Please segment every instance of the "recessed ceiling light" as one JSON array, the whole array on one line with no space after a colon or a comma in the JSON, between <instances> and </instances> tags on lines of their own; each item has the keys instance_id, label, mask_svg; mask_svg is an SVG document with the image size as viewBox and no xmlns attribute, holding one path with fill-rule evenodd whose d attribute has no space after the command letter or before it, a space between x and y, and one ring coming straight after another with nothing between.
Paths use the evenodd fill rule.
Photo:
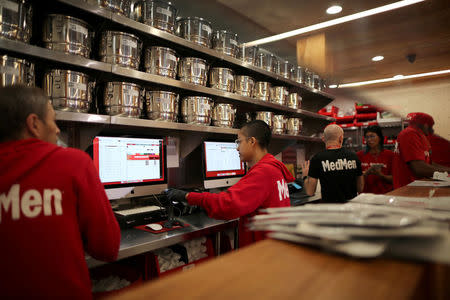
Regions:
<instances>
[{"instance_id":1,"label":"recessed ceiling light","mask_svg":"<svg viewBox=\"0 0 450 300\"><path fill-rule=\"evenodd\" d=\"M327 87L332 88L336 88L339 86L335 84L331 84L333 85L330 85Z\"/></svg>"},{"instance_id":2,"label":"recessed ceiling light","mask_svg":"<svg viewBox=\"0 0 450 300\"><path fill-rule=\"evenodd\" d=\"M372 61L380 61L384 59L384 56L376 56L372 58Z\"/></svg>"},{"instance_id":3,"label":"recessed ceiling light","mask_svg":"<svg viewBox=\"0 0 450 300\"><path fill-rule=\"evenodd\" d=\"M381 6L371 9L331 20L301 28L271 36L253 41L245 43L244 44L245 47L249 47L268 43L284 39L295 36L329 27L362 18L385 12L421 2L426 0L404 0Z\"/></svg>"},{"instance_id":4,"label":"recessed ceiling light","mask_svg":"<svg viewBox=\"0 0 450 300\"><path fill-rule=\"evenodd\" d=\"M424 77L433 76L437 75L450 74L450 69L446 69L448 70L443 70L431 72L415 74L411 75L397 75L393 77L367 81L350 83L343 84L339 84L339 88L343 88L360 86L373 84L380 83L395 81L400 80L404 80L408 79Z\"/></svg>"},{"instance_id":5,"label":"recessed ceiling light","mask_svg":"<svg viewBox=\"0 0 450 300\"><path fill-rule=\"evenodd\" d=\"M328 14L336 14L341 12L342 11L342 7L338 5L334 5L330 7L326 10L327 15Z\"/></svg>"}]
</instances>

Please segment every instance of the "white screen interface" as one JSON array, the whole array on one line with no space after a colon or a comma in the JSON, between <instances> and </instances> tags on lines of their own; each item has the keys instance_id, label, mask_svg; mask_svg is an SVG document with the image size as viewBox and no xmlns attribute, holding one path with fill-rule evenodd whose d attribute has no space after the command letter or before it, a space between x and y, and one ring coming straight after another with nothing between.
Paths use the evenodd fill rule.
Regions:
<instances>
[{"instance_id":1,"label":"white screen interface","mask_svg":"<svg viewBox=\"0 0 450 300\"><path fill-rule=\"evenodd\" d=\"M233 142L204 142L205 152L206 173L206 177L217 177L226 176L241 175L245 174L244 166L240 159L239 154L236 148L236 144Z\"/></svg>"},{"instance_id":2,"label":"white screen interface","mask_svg":"<svg viewBox=\"0 0 450 300\"><path fill-rule=\"evenodd\" d=\"M162 139L127 138L117 137L96 137L98 148L94 150L99 152L97 154L98 162L99 176L103 184L121 184L141 182L160 181L164 180L163 167Z\"/></svg>"}]
</instances>

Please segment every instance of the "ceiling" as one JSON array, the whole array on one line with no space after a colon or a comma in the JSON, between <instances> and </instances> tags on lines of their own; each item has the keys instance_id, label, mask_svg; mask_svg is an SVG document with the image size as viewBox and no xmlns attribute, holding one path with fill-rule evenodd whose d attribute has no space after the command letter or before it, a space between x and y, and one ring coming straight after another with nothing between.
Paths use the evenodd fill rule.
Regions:
<instances>
[{"instance_id":1,"label":"ceiling","mask_svg":"<svg viewBox=\"0 0 450 300\"><path fill-rule=\"evenodd\" d=\"M310 34L268 44L261 46L293 62L313 68L332 82L345 83L389 77L399 74L405 75L446 69L450 69L450 0L427 0L420 3L321 30ZM239 34L241 41L245 42L303 27L376 7L395 2L386 0L371 1L365 0L316 0L312 1L284 0L275 1L271 0L207 0L185 1L180 0L175 3L182 15L199 15L211 19L214 28L229 29ZM343 11L335 15L327 15L324 10L335 3L343 6ZM304 46L316 37L320 37L319 42L309 43L312 47L297 48L297 43ZM371 57L381 54L386 58L379 62L372 62ZM405 57L409 54L416 54L416 60L411 64Z\"/></svg>"}]
</instances>

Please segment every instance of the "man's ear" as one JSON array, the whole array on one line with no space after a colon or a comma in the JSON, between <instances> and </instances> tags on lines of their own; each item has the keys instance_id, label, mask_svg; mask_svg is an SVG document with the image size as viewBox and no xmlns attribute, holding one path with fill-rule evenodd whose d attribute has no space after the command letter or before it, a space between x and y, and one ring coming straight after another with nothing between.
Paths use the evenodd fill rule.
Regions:
<instances>
[{"instance_id":1,"label":"man's ear","mask_svg":"<svg viewBox=\"0 0 450 300\"><path fill-rule=\"evenodd\" d=\"M250 137L249 141L250 141L252 145L256 145L256 141L257 142L255 137Z\"/></svg>"},{"instance_id":2,"label":"man's ear","mask_svg":"<svg viewBox=\"0 0 450 300\"><path fill-rule=\"evenodd\" d=\"M41 135L41 128L42 124L39 122L41 122L39 118L36 114L32 113L31 115L30 113L26 119L25 134L30 137L35 138L39 138Z\"/></svg>"}]
</instances>

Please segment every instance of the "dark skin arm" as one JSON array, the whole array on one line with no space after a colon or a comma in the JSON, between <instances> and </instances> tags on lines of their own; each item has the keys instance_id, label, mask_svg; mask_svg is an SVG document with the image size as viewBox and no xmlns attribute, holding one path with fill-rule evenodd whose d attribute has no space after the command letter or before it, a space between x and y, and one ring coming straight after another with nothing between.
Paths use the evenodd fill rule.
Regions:
<instances>
[{"instance_id":1,"label":"dark skin arm","mask_svg":"<svg viewBox=\"0 0 450 300\"><path fill-rule=\"evenodd\" d=\"M408 162L408 164L411 170L416 177L432 177L435 171L444 172L450 172L450 168L436 164L428 164L424 161L419 160L416 160Z\"/></svg>"}]
</instances>

